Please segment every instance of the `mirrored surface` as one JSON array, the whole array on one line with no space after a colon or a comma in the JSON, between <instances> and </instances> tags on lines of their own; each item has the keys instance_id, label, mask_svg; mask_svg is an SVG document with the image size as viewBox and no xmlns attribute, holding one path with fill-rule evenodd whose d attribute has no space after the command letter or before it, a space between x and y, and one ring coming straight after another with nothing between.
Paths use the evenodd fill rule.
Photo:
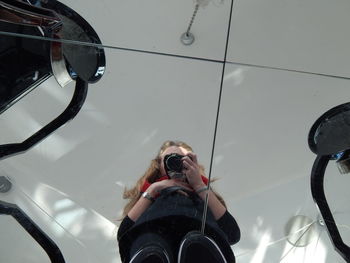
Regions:
<instances>
[{"instance_id":1,"label":"mirrored surface","mask_svg":"<svg viewBox=\"0 0 350 263\"><path fill-rule=\"evenodd\" d=\"M29 211L31 216L58 244L68 262L121 262L118 249L117 234L126 200L122 198L125 187L131 188L145 172L163 142L170 139L184 141L191 145L205 169L205 175L218 179L211 185L224 199L228 209L237 221L241 231L241 240L231 247L237 262L343 262L342 258L335 252L310 193L310 174L315 155L309 150L307 140L309 129L318 117L333 106L348 102L349 80L345 70L341 72L343 78L333 77L334 72L324 67L320 71L318 59L308 68L303 66L305 61L294 51L282 50L294 59L292 64L285 60L287 66L279 68L269 60L254 60L254 65L243 65L246 61L236 55L243 49L240 41L246 42L247 51L250 45L240 32L249 33L250 24L246 20L253 9L258 9L256 1L249 1L247 9L242 9L242 1L237 1L230 23L231 1L202 1L191 29L196 41L187 47L180 42L180 36L186 29L195 9L195 1L154 1L143 3L132 1L85 1L60 1L71 10L70 16L62 11L60 19L71 30L62 34L60 39L42 35L38 27L30 27L31 32L19 32L6 26L0 30L0 40L15 39L12 44L35 42L35 50L25 46L30 54L45 50L49 43L60 43L65 63L60 65L64 73L64 84L60 83L52 70L52 61L48 60L50 71L46 79L34 86L24 84L25 89L6 98L0 118L1 144L21 142L46 125L66 108L73 94L75 80L81 66L85 68L85 79L95 75L99 82L91 79L86 100L78 116L25 153L0 161L0 170L12 179L11 197L26 195L33 202L32 206L15 198L14 202ZM335 167L328 167L326 177L326 194L345 243L349 243L347 177L338 175ZM71 18L77 15L90 25L99 38L92 38ZM10 73L16 73L17 58L25 58L18 53L10 68L3 59L2 77L7 79ZM53 6L59 1L27 1L37 8ZM306 34L308 30L292 21L281 21L280 26L290 28L295 27ZM98 57L102 49L105 56L105 67L99 69L91 59ZM271 40L271 51L274 56L282 48L278 41ZM317 46L334 59L345 53L340 49L333 54ZM324 40L333 41L331 31L321 30ZM294 6L294 10L304 10L312 23L312 10ZM36 69L41 60L30 59ZM31 81L37 76L33 70L28 76ZM269 9L276 5L270 1L265 8ZM226 41L229 55L225 64ZM267 16L262 18L265 23L271 22ZM0 193L0 200L9 197ZM309 73L297 72L311 68ZM11 75L11 81L17 81L17 77ZM326 76L311 73L323 72ZM332 8L344 8L335 4ZM8 53L2 50L3 58ZM272 39L281 36L276 33Z\"/></svg>"},{"instance_id":2,"label":"mirrored surface","mask_svg":"<svg viewBox=\"0 0 350 263\"><path fill-rule=\"evenodd\" d=\"M51 262L44 249L27 233L17 221L10 216L6 215L0 215L1 233L2 244L0 260L3 262L15 263L18 262L40 262L47 263Z\"/></svg>"},{"instance_id":3,"label":"mirrored surface","mask_svg":"<svg viewBox=\"0 0 350 263\"><path fill-rule=\"evenodd\" d=\"M0 112L4 111L24 95L44 81L51 75L50 56L50 45L46 42L38 40L26 38L9 36L1 36L1 55L0 74L1 79L0 98ZM21 32L25 34L31 33L36 36L41 32L35 27L24 27L20 25L0 21L0 31L8 30L14 33Z\"/></svg>"}]
</instances>

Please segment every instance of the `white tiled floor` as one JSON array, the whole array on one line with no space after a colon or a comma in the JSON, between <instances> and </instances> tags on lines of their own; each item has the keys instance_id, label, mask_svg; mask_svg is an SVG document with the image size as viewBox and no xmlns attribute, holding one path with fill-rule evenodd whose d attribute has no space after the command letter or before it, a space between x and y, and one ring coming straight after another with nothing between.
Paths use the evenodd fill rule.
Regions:
<instances>
[{"instance_id":1,"label":"white tiled floor","mask_svg":"<svg viewBox=\"0 0 350 263\"><path fill-rule=\"evenodd\" d=\"M124 186L131 186L144 171L164 140L179 139L190 143L209 172L221 82L223 76L222 93L213 160L212 176L220 179L213 185L224 197L232 214L238 219L242 232L242 240L233 247L239 263L277 262L288 253L281 262L344 262L334 250L323 228L318 226L319 239L306 248L290 249L285 239L285 225L292 216L302 214L314 220L318 219L318 212L311 198L309 178L315 155L308 149L307 138L310 127L319 116L332 107L348 101L349 80L295 72L306 71L331 75L349 76L349 68L347 47L350 39L346 34L349 4L344 1L273 1L235 0L234 5L225 73L222 63L199 59L224 60L231 1L210 1L206 7L200 8L192 30L196 37L194 45L185 47L179 42L179 38L186 28L194 8L192 1L86 1L64 1L93 25L105 45L144 50L193 57L193 59L120 50L106 48L107 71L99 82L90 86L86 102L77 117L27 153L0 161L0 172L11 178L15 188L6 196L0 194L0 199L17 203L56 241L64 253L67 262L119 262L115 235L117 220L125 203L121 198ZM0 116L1 144L22 141L61 112L69 102L73 86L60 89L52 78ZM348 176L338 180L333 166L327 170L326 187L331 206L344 213L338 215L345 241L349 241L347 195ZM263 67L281 67L289 70L268 69ZM258 66L243 66L244 63Z\"/></svg>"}]
</instances>

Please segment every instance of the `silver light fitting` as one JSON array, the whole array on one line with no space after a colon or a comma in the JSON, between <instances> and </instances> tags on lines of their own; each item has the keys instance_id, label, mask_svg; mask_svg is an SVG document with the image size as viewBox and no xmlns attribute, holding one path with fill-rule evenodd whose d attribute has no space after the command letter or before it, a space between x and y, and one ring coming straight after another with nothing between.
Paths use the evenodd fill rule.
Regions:
<instances>
[{"instance_id":1,"label":"silver light fitting","mask_svg":"<svg viewBox=\"0 0 350 263\"><path fill-rule=\"evenodd\" d=\"M186 32L182 34L180 39L182 43L182 44L187 45L191 45L194 41L195 40L194 35L190 32Z\"/></svg>"},{"instance_id":2,"label":"silver light fitting","mask_svg":"<svg viewBox=\"0 0 350 263\"><path fill-rule=\"evenodd\" d=\"M190 31L191 28L197 13L201 2L197 1L195 6L195 10L194 11L190 22L186 31L182 34L180 39L183 44L186 45L190 45L194 42L195 38L193 34Z\"/></svg>"},{"instance_id":3,"label":"silver light fitting","mask_svg":"<svg viewBox=\"0 0 350 263\"><path fill-rule=\"evenodd\" d=\"M8 192L12 188L12 184L8 179L6 176L0 176L0 193L4 193Z\"/></svg>"}]
</instances>

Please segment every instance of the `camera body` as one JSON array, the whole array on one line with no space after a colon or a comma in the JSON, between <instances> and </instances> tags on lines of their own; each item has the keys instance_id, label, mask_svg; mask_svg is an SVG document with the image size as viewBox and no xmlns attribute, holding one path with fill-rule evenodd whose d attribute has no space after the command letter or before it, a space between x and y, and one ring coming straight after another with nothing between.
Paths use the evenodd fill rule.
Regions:
<instances>
[{"instance_id":1,"label":"camera body","mask_svg":"<svg viewBox=\"0 0 350 263\"><path fill-rule=\"evenodd\" d=\"M164 167L167 174L171 179L180 178L185 178L185 176L183 173L183 163L182 158L186 156L175 153L171 153L173 154L169 154L164 157Z\"/></svg>"}]
</instances>

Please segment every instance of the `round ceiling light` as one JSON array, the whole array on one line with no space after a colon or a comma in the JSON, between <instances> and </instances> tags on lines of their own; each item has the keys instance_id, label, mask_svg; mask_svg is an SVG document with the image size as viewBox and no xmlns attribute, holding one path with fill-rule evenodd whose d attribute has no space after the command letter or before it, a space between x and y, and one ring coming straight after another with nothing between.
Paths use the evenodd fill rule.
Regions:
<instances>
[{"instance_id":1,"label":"round ceiling light","mask_svg":"<svg viewBox=\"0 0 350 263\"><path fill-rule=\"evenodd\" d=\"M317 223L315 225L315 221L308 217L303 215L297 215L290 218L285 227L285 233L287 237L287 241L292 245L296 247L304 247L310 244L318 235Z\"/></svg>"}]
</instances>

